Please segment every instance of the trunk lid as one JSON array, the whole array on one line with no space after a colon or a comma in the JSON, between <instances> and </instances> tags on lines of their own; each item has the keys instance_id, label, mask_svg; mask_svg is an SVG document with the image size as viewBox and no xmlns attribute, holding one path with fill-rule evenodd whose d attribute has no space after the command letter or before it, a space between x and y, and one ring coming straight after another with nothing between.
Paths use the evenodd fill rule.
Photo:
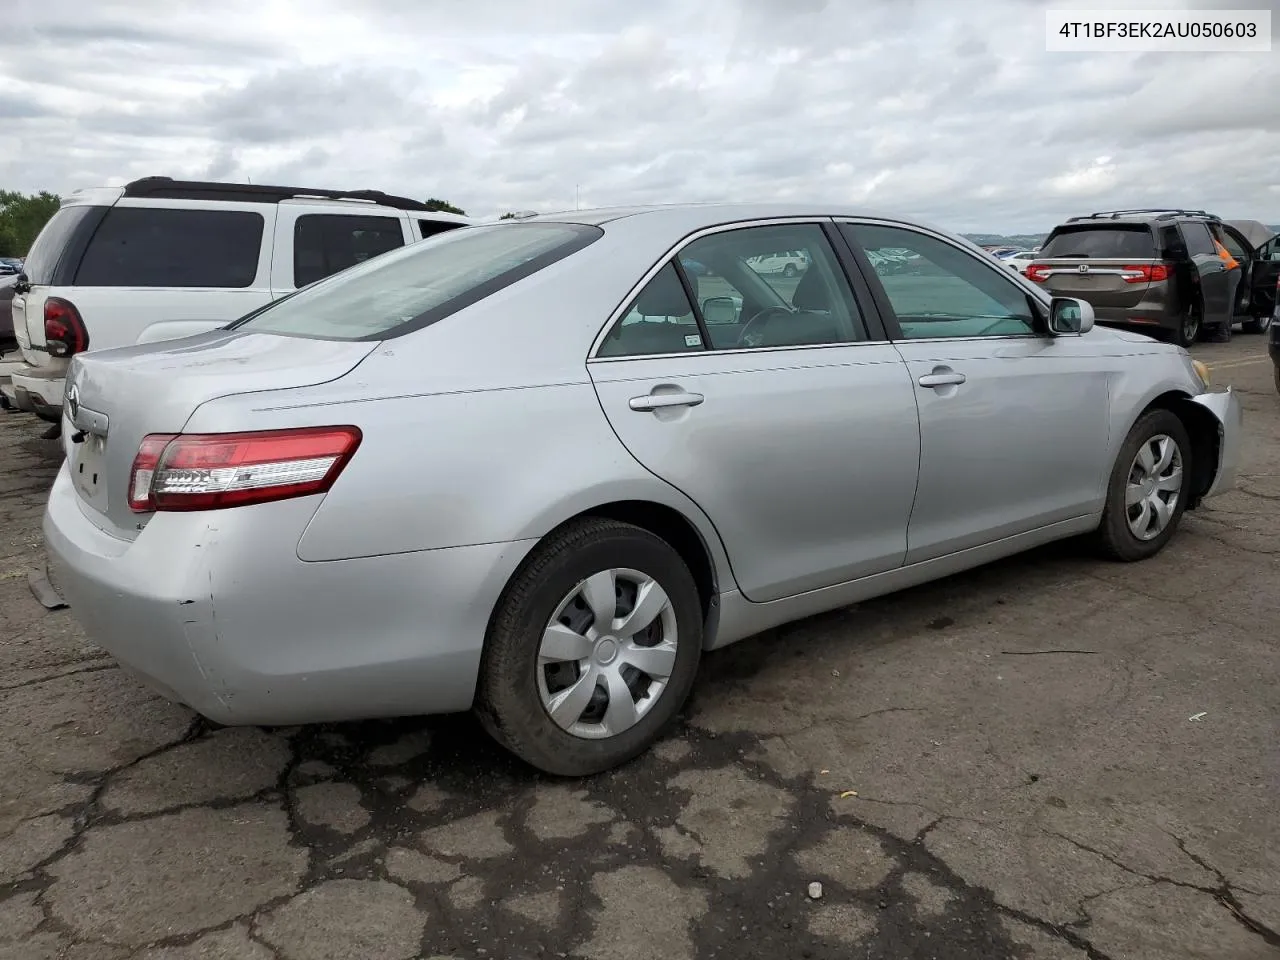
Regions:
<instances>
[{"instance_id":1,"label":"trunk lid","mask_svg":"<svg viewBox=\"0 0 1280 960\"><path fill-rule=\"evenodd\" d=\"M299 388L335 380L350 372L379 344L367 341L336 341L219 330L186 339L75 355L68 372L64 416L73 423L63 429L63 444L73 482L86 513L107 533L131 540L145 523L145 516L129 510L127 488L133 462L143 436L154 433L180 433L196 409L205 402L228 395Z\"/></svg>"},{"instance_id":2,"label":"trunk lid","mask_svg":"<svg viewBox=\"0 0 1280 960\"><path fill-rule=\"evenodd\" d=\"M1053 295L1083 299L1097 307L1122 309L1136 306L1141 303L1151 284L1133 267L1151 268L1163 263L1158 259L1149 257L1106 259L1037 258L1027 270L1041 286Z\"/></svg>"}]
</instances>

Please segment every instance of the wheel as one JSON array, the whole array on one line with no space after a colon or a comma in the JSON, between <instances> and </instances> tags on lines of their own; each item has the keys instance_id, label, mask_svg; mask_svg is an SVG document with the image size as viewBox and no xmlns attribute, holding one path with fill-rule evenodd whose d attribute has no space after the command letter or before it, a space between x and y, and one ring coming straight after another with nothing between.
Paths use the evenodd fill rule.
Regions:
<instances>
[{"instance_id":1,"label":"wheel","mask_svg":"<svg viewBox=\"0 0 1280 960\"><path fill-rule=\"evenodd\" d=\"M787 263L784 267L783 272L783 276L787 278L795 278L798 274L798 269L793 263Z\"/></svg>"},{"instance_id":2,"label":"wheel","mask_svg":"<svg viewBox=\"0 0 1280 960\"><path fill-rule=\"evenodd\" d=\"M1280 393L1280 365L1273 365L1274 376L1274 380L1277 393Z\"/></svg>"},{"instance_id":3,"label":"wheel","mask_svg":"<svg viewBox=\"0 0 1280 960\"><path fill-rule=\"evenodd\" d=\"M1189 347L1194 344L1200 332L1201 322L1201 312L1198 305L1189 305L1185 311L1178 327L1174 334L1174 339L1177 344L1184 347Z\"/></svg>"},{"instance_id":4,"label":"wheel","mask_svg":"<svg viewBox=\"0 0 1280 960\"><path fill-rule=\"evenodd\" d=\"M1131 430L1120 451L1110 477L1102 520L1096 534L1103 553L1113 559L1127 562L1145 559L1158 553L1173 535L1184 511L1190 490L1186 478L1190 476L1190 440L1182 421L1170 411L1157 409L1144 414Z\"/></svg>"},{"instance_id":5,"label":"wheel","mask_svg":"<svg viewBox=\"0 0 1280 960\"><path fill-rule=\"evenodd\" d=\"M565 527L536 548L499 599L486 641L477 696L477 714L482 724L499 743L538 769L554 775L587 776L620 765L642 753L674 718L692 691L703 641L703 612L695 581L679 554L666 542L642 528L610 520L588 519Z\"/></svg>"},{"instance_id":6,"label":"wheel","mask_svg":"<svg viewBox=\"0 0 1280 960\"><path fill-rule=\"evenodd\" d=\"M1242 332L1249 334L1259 334L1267 332L1271 324L1273 318L1271 314L1261 315L1263 316L1252 317L1242 323Z\"/></svg>"}]
</instances>

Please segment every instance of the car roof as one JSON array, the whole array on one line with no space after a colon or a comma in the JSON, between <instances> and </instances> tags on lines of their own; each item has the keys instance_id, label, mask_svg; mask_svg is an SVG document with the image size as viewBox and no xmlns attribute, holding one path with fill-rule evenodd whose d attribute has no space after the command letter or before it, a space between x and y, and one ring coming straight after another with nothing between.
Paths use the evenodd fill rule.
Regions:
<instances>
[{"instance_id":1,"label":"car roof","mask_svg":"<svg viewBox=\"0 0 1280 960\"><path fill-rule=\"evenodd\" d=\"M707 202L703 203L680 203L601 208L550 213L508 222L564 222L601 226L612 223L643 221L646 227L667 227L688 232L732 222L797 217L844 217L880 220L942 232L951 237L955 234L924 221L855 205L814 202Z\"/></svg>"},{"instance_id":2,"label":"car roof","mask_svg":"<svg viewBox=\"0 0 1280 960\"><path fill-rule=\"evenodd\" d=\"M469 225L475 222L472 218L432 209L423 202L374 190L349 191L320 188L200 181L185 181L159 175L135 180L121 187L102 187L77 190L63 199L62 206L85 205L111 205L125 198L156 200L196 200L264 204L349 202L353 211L363 206L378 206L411 212L417 217Z\"/></svg>"}]
</instances>

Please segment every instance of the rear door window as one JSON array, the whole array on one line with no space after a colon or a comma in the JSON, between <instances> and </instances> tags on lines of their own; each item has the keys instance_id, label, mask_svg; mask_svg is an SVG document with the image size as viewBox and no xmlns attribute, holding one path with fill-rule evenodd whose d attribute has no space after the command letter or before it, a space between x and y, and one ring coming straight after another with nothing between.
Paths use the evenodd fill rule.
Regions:
<instances>
[{"instance_id":1,"label":"rear door window","mask_svg":"<svg viewBox=\"0 0 1280 960\"><path fill-rule=\"evenodd\" d=\"M1217 252L1208 229L1203 222L1188 222L1182 224L1181 229L1187 245L1188 252L1193 256L1207 255L1216 256Z\"/></svg>"},{"instance_id":2,"label":"rear door window","mask_svg":"<svg viewBox=\"0 0 1280 960\"><path fill-rule=\"evenodd\" d=\"M199 209L172 209L116 206L108 212L90 242L76 274L75 283L81 286L156 288L247 288L255 282L265 221L262 215L254 212Z\"/></svg>"},{"instance_id":3,"label":"rear door window","mask_svg":"<svg viewBox=\"0 0 1280 960\"><path fill-rule=\"evenodd\" d=\"M377 340L402 335L435 322L506 287L586 247L604 234L600 228L581 224L542 222L475 226L449 231L391 252L324 279L231 325L259 332L337 340Z\"/></svg>"},{"instance_id":4,"label":"rear door window","mask_svg":"<svg viewBox=\"0 0 1280 960\"><path fill-rule=\"evenodd\" d=\"M404 245L402 221L397 217L309 214L297 217L294 230L294 285L301 287Z\"/></svg>"},{"instance_id":5,"label":"rear door window","mask_svg":"<svg viewBox=\"0 0 1280 960\"><path fill-rule=\"evenodd\" d=\"M1039 259L1152 259L1157 256L1153 235L1148 227L1140 225L1118 225L1098 227L1063 228L1054 232L1037 255Z\"/></svg>"}]
</instances>

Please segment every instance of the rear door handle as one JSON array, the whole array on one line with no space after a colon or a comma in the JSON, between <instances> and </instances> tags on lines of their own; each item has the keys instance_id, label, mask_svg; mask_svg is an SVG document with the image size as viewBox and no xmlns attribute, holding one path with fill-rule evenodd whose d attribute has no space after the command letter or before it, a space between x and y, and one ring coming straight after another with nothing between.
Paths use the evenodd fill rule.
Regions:
<instances>
[{"instance_id":1,"label":"rear door handle","mask_svg":"<svg viewBox=\"0 0 1280 960\"><path fill-rule=\"evenodd\" d=\"M953 372L949 373L937 373L921 376L918 381L920 387L933 388L952 385L959 385L966 382L966 376L961 373Z\"/></svg>"},{"instance_id":2,"label":"rear door handle","mask_svg":"<svg viewBox=\"0 0 1280 960\"><path fill-rule=\"evenodd\" d=\"M630 398L629 405L632 410L642 412L664 408L684 406L696 406L704 402L704 395L697 393L682 392L671 394L651 394Z\"/></svg>"}]
</instances>

